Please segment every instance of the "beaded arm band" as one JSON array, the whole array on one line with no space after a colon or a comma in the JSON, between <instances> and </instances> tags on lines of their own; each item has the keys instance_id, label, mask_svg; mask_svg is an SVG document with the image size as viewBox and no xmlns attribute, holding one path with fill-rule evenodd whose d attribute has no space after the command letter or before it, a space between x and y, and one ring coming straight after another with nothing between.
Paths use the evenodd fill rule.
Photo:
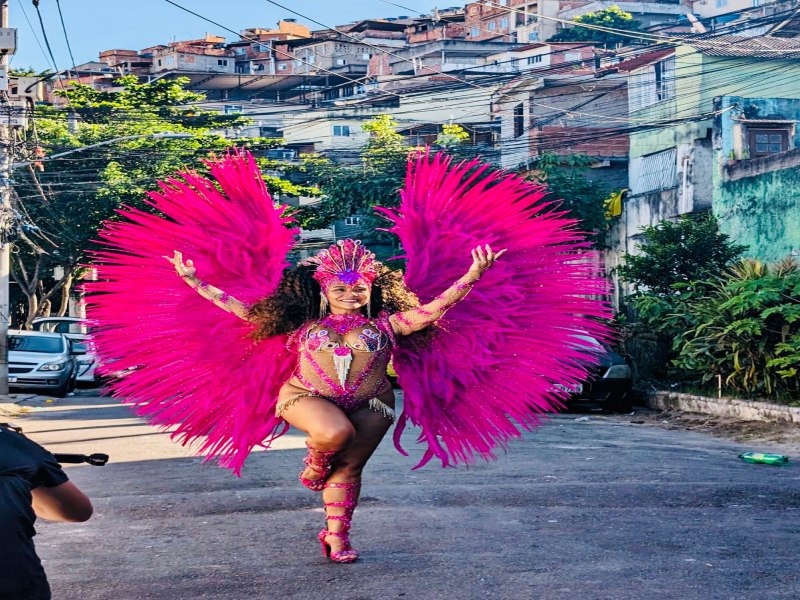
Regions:
<instances>
[{"instance_id":1,"label":"beaded arm band","mask_svg":"<svg viewBox=\"0 0 800 600\"><path fill-rule=\"evenodd\" d=\"M250 320L250 307L219 289L210 285L196 277L192 275L183 275L181 276L188 285L197 291L199 295L205 298L224 310L231 313L244 320Z\"/></svg>"},{"instance_id":2,"label":"beaded arm band","mask_svg":"<svg viewBox=\"0 0 800 600\"><path fill-rule=\"evenodd\" d=\"M417 331L438 320L453 306L460 301L467 295L479 278L468 273L429 303L415 307L410 310L393 314L392 318L400 334L406 335Z\"/></svg>"}]
</instances>

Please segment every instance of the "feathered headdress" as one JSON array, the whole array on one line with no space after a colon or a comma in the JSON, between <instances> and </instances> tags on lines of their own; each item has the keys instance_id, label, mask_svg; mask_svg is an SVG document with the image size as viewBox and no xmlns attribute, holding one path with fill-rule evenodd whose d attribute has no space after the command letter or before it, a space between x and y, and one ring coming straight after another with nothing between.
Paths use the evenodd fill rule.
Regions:
<instances>
[{"instance_id":1,"label":"feathered headdress","mask_svg":"<svg viewBox=\"0 0 800 600\"><path fill-rule=\"evenodd\" d=\"M306 260L305 264L318 266L313 276L323 289L327 290L332 284L341 282L349 286L361 281L368 285L372 284L378 274L379 262L375 260L375 255L365 248L360 240L347 239L340 240L329 248Z\"/></svg>"}]
</instances>

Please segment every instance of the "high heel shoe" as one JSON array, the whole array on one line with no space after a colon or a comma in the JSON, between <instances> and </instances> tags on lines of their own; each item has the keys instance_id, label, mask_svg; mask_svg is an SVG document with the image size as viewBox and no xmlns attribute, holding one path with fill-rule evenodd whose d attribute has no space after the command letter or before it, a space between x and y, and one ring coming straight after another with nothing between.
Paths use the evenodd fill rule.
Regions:
<instances>
[{"instance_id":1,"label":"high heel shoe","mask_svg":"<svg viewBox=\"0 0 800 600\"><path fill-rule=\"evenodd\" d=\"M306 443L308 454L304 460L304 464L321 474L316 478L310 479L303 476L306 470L301 471L299 478L302 485L313 491L322 491L325 481L330 474L332 460L337 451L323 451L315 449Z\"/></svg>"},{"instance_id":2,"label":"high heel shoe","mask_svg":"<svg viewBox=\"0 0 800 600\"><path fill-rule=\"evenodd\" d=\"M326 527L317 535L322 547L323 555L331 561L339 563L351 563L357 560L360 553L351 546L349 536L352 516L357 504L356 496L361 485L360 483L328 483L323 488L344 489L344 497L343 501L325 501L326 521L336 521L341 524L335 532L329 529L330 524L326 523ZM329 536L338 537L342 543L342 550L333 551L333 547L325 540ZM330 514L329 508L341 508L343 514Z\"/></svg>"}]
</instances>

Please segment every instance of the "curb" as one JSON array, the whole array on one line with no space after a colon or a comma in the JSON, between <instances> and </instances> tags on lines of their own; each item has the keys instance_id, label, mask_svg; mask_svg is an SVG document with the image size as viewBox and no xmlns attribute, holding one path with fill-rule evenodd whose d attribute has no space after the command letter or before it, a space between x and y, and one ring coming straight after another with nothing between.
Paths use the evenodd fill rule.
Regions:
<instances>
[{"instance_id":1,"label":"curb","mask_svg":"<svg viewBox=\"0 0 800 600\"><path fill-rule=\"evenodd\" d=\"M648 406L655 409L666 410L677 410L691 413L706 414L723 417L729 417L745 421L757 421L794 424L800 424L800 408L780 405L763 402L726 398L721 399L690 394L660 391L648 396Z\"/></svg>"}]
</instances>

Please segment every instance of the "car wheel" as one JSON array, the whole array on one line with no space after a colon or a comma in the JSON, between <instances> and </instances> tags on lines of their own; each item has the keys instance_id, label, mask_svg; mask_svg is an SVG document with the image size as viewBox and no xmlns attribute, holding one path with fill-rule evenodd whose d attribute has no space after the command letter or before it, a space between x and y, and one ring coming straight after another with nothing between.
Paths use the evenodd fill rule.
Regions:
<instances>
[{"instance_id":1,"label":"car wheel","mask_svg":"<svg viewBox=\"0 0 800 600\"><path fill-rule=\"evenodd\" d=\"M61 398L65 397L70 391L70 387L72 380L68 380L53 391L51 395Z\"/></svg>"}]
</instances>

